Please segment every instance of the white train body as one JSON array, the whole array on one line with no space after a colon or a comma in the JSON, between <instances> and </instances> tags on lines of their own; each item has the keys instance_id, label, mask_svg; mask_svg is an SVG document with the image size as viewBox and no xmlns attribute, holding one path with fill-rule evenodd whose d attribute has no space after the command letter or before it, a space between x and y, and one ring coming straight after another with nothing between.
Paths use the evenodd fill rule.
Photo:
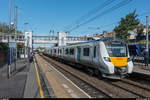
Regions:
<instances>
[{"instance_id":1,"label":"white train body","mask_svg":"<svg viewBox=\"0 0 150 100\"><path fill-rule=\"evenodd\" d=\"M130 58L127 46L123 42L116 40L109 40L105 39L107 40L102 40L89 42L81 43L73 45L60 47L54 47L49 50L49 51L53 51L51 52L46 51L48 55L49 55L58 59L60 59L64 61L72 63L76 65L83 65L83 67L90 69L91 69L95 72L96 71L100 72L103 77L111 78L115 79L119 79L126 76L128 74L132 73L133 68L133 64Z\"/></svg>"}]
</instances>

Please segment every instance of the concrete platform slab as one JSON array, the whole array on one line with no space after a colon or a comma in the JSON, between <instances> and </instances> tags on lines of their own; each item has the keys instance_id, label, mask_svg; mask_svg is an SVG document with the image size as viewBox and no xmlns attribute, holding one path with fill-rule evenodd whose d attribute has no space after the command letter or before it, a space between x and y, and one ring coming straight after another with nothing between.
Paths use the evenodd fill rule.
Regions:
<instances>
[{"instance_id":1,"label":"concrete platform slab","mask_svg":"<svg viewBox=\"0 0 150 100\"><path fill-rule=\"evenodd\" d=\"M1 69L0 70L0 75L1 73L0 78L0 98L22 98L24 93L24 89L26 82L27 74L28 70L28 66L29 64L27 59L22 59L24 60L18 60L17 62L17 66L16 71L12 71L11 76L8 80L7 75L7 65L5 66ZM11 66L12 68L10 69L13 69L13 66Z\"/></svg>"},{"instance_id":2,"label":"concrete platform slab","mask_svg":"<svg viewBox=\"0 0 150 100\"><path fill-rule=\"evenodd\" d=\"M40 98L40 94L37 80L35 68L34 70L34 65L32 62L29 67L29 72L27 74L27 79L25 88L24 93L23 99L24 98Z\"/></svg>"},{"instance_id":3,"label":"concrete platform slab","mask_svg":"<svg viewBox=\"0 0 150 100\"><path fill-rule=\"evenodd\" d=\"M37 62L40 64L41 68L45 74L46 78L48 79L49 83L53 90L55 94L56 98L89 98L86 94L69 81L69 79L65 78L62 74L55 69L54 66L53 66L49 64L42 58L38 55L34 56L37 58Z\"/></svg>"}]
</instances>

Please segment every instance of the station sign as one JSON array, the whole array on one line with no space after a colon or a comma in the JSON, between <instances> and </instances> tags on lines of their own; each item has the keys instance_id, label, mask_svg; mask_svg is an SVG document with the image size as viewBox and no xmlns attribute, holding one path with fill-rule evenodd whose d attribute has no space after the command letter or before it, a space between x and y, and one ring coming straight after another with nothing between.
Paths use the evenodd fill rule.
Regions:
<instances>
[{"instance_id":1,"label":"station sign","mask_svg":"<svg viewBox=\"0 0 150 100\"><path fill-rule=\"evenodd\" d=\"M25 44L20 42L18 43L16 44L22 46Z\"/></svg>"},{"instance_id":2,"label":"station sign","mask_svg":"<svg viewBox=\"0 0 150 100\"><path fill-rule=\"evenodd\" d=\"M9 61L7 62L10 64L16 61L16 47L17 47L15 42L11 42L7 45L9 46L8 52L9 50L8 55L9 60L8 58Z\"/></svg>"}]
</instances>

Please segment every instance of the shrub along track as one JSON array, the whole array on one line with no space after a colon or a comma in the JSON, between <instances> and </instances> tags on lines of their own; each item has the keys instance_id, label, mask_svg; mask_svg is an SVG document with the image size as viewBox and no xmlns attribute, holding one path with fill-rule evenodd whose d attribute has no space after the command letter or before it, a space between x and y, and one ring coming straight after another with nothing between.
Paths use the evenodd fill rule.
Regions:
<instances>
[{"instance_id":1,"label":"shrub along track","mask_svg":"<svg viewBox=\"0 0 150 100\"><path fill-rule=\"evenodd\" d=\"M147 85L145 84L138 83L138 79L137 81L131 80L135 78L125 78L117 81L106 79L99 79L96 77L92 77L86 74L86 72L82 73L84 72L76 69L77 68L71 67L68 65L61 63L43 55L40 56L46 60L46 61L52 65L61 72L78 86L88 94L92 97L101 98L137 98L150 97L150 91L148 87L148 83Z\"/></svg>"}]
</instances>

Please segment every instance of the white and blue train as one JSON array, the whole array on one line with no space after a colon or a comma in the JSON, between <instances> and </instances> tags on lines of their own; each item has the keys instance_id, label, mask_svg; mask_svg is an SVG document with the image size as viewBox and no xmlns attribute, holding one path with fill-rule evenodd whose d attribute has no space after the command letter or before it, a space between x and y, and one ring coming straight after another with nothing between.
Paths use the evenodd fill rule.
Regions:
<instances>
[{"instance_id":1,"label":"white and blue train","mask_svg":"<svg viewBox=\"0 0 150 100\"><path fill-rule=\"evenodd\" d=\"M118 39L108 38L103 38L103 39L86 42L73 44L72 45L57 47L53 47L50 49L45 51L45 53L51 57L58 59L61 61L65 62L69 62L70 64L74 64L75 66L79 66L86 69L93 74L100 75L103 77L114 79L120 79L132 73L133 67L133 63L131 59L129 54L128 47L124 42Z\"/></svg>"}]
</instances>

